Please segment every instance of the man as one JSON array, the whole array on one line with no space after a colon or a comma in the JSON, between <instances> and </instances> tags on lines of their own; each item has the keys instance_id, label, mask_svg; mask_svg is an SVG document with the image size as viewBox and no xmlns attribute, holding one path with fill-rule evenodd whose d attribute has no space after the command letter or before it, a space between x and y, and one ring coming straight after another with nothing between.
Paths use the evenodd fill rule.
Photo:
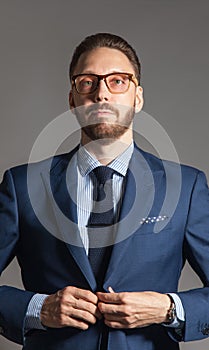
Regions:
<instances>
[{"instance_id":1,"label":"man","mask_svg":"<svg viewBox=\"0 0 209 350\"><path fill-rule=\"evenodd\" d=\"M16 254L20 265L25 291L4 285L0 289L0 323L2 335L13 341L24 344L24 350L86 349L173 350L179 348L178 342L206 338L209 333L209 237L209 209L208 190L204 174L193 168L181 166L181 187L175 179L179 166L171 162L164 162L152 155L142 151L133 142L133 113L141 111L143 104L143 91L140 85L140 64L135 52L125 40L115 35L100 33L86 38L75 50L70 67L71 90L69 96L70 107L81 125L81 145L69 153L28 166L16 167L6 172L1 187L0 197L1 233L0 239L1 255L0 262L2 271ZM186 258L204 283L203 288L177 293L178 281ZM167 204L163 206L166 196L166 182L168 173L173 190ZM171 218L170 211L176 191L179 191L179 198ZM41 217L45 218L46 226L41 221ZM66 217L71 225L65 222Z\"/></svg>"}]
</instances>

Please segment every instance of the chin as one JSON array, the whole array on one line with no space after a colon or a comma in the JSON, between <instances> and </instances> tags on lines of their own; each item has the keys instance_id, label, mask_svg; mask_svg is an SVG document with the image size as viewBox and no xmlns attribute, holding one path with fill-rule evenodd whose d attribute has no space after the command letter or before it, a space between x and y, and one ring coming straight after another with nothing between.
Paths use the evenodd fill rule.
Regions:
<instances>
[{"instance_id":1,"label":"chin","mask_svg":"<svg viewBox=\"0 0 209 350\"><path fill-rule=\"evenodd\" d=\"M105 142L110 143L119 138L128 130L128 128L123 126L111 124L101 123L102 124L90 125L88 126L83 128L83 130L88 137L93 141L98 140L102 140Z\"/></svg>"}]
</instances>

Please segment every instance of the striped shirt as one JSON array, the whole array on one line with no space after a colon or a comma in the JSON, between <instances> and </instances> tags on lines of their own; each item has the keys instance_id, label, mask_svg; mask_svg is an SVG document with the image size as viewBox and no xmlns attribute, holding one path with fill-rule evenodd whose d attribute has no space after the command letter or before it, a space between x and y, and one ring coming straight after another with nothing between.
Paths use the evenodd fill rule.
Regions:
<instances>
[{"instance_id":1,"label":"striped shirt","mask_svg":"<svg viewBox=\"0 0 209 350\"><path fill-rule=\"evenodd\" d=\"M88 250L89 244L88 235L86 226L92 209L93 201L93 188L95 184L92 181L92 179L89 175L91 171L102 164L96 159L87 151L85 147L81 147L77 154L77 177L78 181L77 186L77 205L78 225L81 238L85 249L88 255ZM128 167L133 151L134 146L132 142L131 145L121 154L107 166L116 171L113 175L112 187L114 209L116 212L116 208L121 206L117 205L122 197L123 187L123 180L126 174Z\"/></svg>"}]
</instances>

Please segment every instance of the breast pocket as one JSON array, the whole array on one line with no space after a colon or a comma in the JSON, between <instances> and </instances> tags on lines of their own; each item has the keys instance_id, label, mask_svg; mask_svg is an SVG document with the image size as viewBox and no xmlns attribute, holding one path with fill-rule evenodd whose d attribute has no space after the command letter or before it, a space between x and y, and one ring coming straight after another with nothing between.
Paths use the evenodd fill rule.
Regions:
<instances>
[{"instance_id":1,"label":"breast pocket","mask_svg":"<svg viewBox=\"0 0 209 350\"><path fill-rule=\"evenodd\" d=\"M175 264L179 265L181 252L182 252L182 237L181 233L176 230L171 220L163 226L157 226L153 223L148 224L144 224L133 234L132 239L133 251L140 266L142 266L146 270L150 266L152 271L156 271L156 275L158 273L160 268L161 273L163 273L163 269L170 264Z\"/></svg>"},{"instance_id":2,"label":"breast pocket","mask_svg":"<svg viewBox=\"0 0 209 350\"><path fill-rule=\"evenodd\" d=\"M154 216L141 219L139 228L138 229L135 233L135 235L158 235L166 231L171 231L172 229L172 221L168 216L164 215L156 217Z\"/></svg>"}]
</instances>

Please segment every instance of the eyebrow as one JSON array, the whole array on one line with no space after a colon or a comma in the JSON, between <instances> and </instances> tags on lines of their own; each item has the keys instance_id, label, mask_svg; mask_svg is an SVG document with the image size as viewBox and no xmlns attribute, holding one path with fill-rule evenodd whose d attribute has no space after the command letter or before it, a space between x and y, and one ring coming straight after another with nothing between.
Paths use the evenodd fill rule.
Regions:
<instances>
[{"instance_id":1,"label":"eyebrow","mask_svg":"<svg viewBox=\"0 0 209 350\"><path fill-rule=\"evenodd\" d=\"M123 71L119 70L118 71L114 70L112 71L108 72L110 73L102 74L98 74L94 72L90 71L86 71L75 74L75 75L84 74L88 74L99 75L103 75L115 73L117 74L118 73L127 73L127 71ZM128 71L128 74L135 74L133 73L129 73Z\"/></svg>"}]
</instances>

